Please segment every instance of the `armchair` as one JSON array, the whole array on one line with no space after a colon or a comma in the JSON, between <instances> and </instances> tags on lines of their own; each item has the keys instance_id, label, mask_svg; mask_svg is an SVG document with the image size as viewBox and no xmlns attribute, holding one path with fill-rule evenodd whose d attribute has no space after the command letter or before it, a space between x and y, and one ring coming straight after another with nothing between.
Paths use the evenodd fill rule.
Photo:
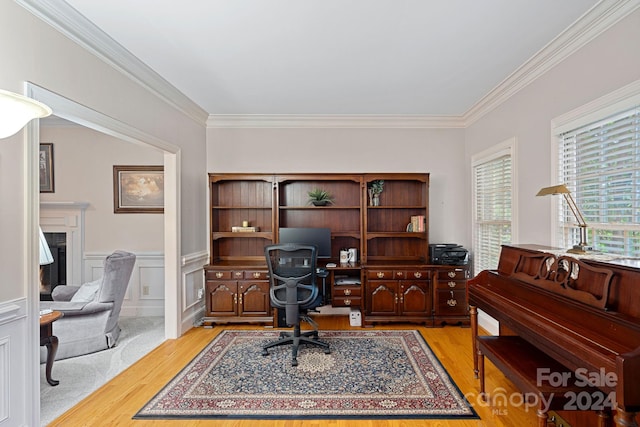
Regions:
<instances>
[{"instance_id":1,"label":"armchair","mask_svg":"<svg viewBox=\"0 0 640 427\"><path fill-rule=\"evenodd\" d=\"M307 315L307 310L321 306L323 297L320 293L316 280L317 246L297 244L280 244L278 245L269 245L264 249L269 271L270 283L270 299L273 307L285 310L287 325L293 326L293 332L281 332L279 340L269 343L263 347L263 356L269 355L268 349L278 346L292 344L292 366L298 366L297 357L299 344L309 344L323 348L326 355L331 352L328 344L318 340L318 329L316 323ZM300 326L301 319L313 325L314 330L302 333Z\"/></svg>"},{"instance_id":2,"label":"armchair","mask_svg":"<svg viewBox=\"0 0 640 427\"><path fill-rule=\"evenodd\" d=\"M113 347L117 343L121 330L118 324L118 320L124 298L136 259L135 254L123 251L117 250L105 259L103 276L98 280L78 286L57 286L52 293L53 301L46 301L40 302L40 308L63 312L64 316L54 324L54 333L58 338L59 343L55 359L58 360L91 353ZM41 363L46 362L46 350L42 347L40 357Z\"/></svg>"}]
</instances>

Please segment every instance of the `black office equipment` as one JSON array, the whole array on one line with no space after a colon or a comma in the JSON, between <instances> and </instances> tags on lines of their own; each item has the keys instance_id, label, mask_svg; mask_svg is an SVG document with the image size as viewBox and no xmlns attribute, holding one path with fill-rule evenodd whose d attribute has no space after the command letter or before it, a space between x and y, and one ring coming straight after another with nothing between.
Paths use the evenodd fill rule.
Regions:
<instances>
[{"instance_id":1,"label":"black office equipment","mask_svg":"<svg viewBox=\"0 0 640 427\"><path fill-rule=\"evenodd\" d=\"M429 244L429 253L432 264L441 265L466 265L469 261L469 257L468 250L457 244L443 243L445 244Z\"/></svg>"},{"instance_id":2,"label":"black office equipment","mask_svg":"<svg viewBox=\"0 0 640 427\"><path fill-rule=\"evenodd\" d=\"M313 245L317 246L318 250L317 255L318 258L331 258L331 230L328 228L303 228L281 227L279 230L279 243L282 244L290 243L294 244Z\"/></svg>"}]
</instances>

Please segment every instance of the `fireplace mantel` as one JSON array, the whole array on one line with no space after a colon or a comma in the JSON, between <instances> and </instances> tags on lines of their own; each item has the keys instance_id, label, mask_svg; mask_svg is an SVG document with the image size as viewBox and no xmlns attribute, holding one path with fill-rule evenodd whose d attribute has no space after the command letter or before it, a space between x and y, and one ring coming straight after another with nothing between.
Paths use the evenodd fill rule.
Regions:
<instances>
[{"instance_id":1,"label":"fireplace mantel","mask_svg":"<svg viewBox=\"0 0 640 427\"><path fill-rule=\"evenodd\" d=\"M67 279L67 284L80 284L84 282L82 260L83 259L84 247L85 211L91 205L87 202L40 202L40 225L43 232L60 233L66 233Z\"/></svg>"}]
</instances>

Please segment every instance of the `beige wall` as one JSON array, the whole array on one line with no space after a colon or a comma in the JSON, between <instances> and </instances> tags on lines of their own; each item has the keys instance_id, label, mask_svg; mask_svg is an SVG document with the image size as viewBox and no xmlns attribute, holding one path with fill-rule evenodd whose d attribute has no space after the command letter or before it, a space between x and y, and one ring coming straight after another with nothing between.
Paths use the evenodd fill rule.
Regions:
<instances>
[{"instance_id":1,"label":"beige wall","mask_svg":"<svg viewBox=\"0 0 640 427\"><path fill-rule=\"evenodd\" d=\"M516 166L519 179L516 191L519 199L518 207L519 239L521 243L551 244L551 198L534 197L540 188L555 184L551 176L551 120L556 117L628 84L640 78L640 9L634 13L545 74L487 115L466 129L466 158L465 171L470 171L471 156L493 145L515 136L518 141L518 156ZM471 224L470 204L464 208L467 215L464 223ZM471 201L471 178L468 179L466 200Z\"/></svg>"},{"instance_id":2,"label":"beige wall","mask_svg":"<svg viewBox=\"0 0 640 427\"><path fill-rule=\"evenodd\" d=\"M116 249L122 249L134 252L163 252L163 214L113 214L113 165L163 165L163 156L161 152L150 147L124 142L110 136L82 127L42 127L40 133L40 141L54 143L55 193L41 193L40 198L41 202L85 202L89 203L85 216L85 252L109 253Z\"/></svg>"},{"instance_id":3,"label":"beige wall","mask_svg":"<svg viewBox=\"0 0 640 427\"><path fill-rule=\"evenodd\" d=\"M207 134L207 167L209 172L258 172L275 173L300 172L430 172L430 241L435 242L455 242L467 245L465 226L465 189L467 185L464 170L464 129L312 129L208 129Z\"/></svg>"},{"instance_id":4,"label":"beige wall","mask_svg":"<svg viewBox=\"0 0 640 427\"><path fill-rule=\"evenodd\" d=\"M206 232L206 186L202 177L206 175L205 140L204 123L199 123L164 102L160 98L73 42L12 1L1 1L0 6L0 51L3 55L0 85L2 89L24 93L24 82L29 81L71 100L131 126L141 131L181 148L180 157L182 162L181 187L182 211L181 243L183 255L207 250ZM21 182L25 165L23 132L0 142L0 195L3 201L0 211L0 257L0 302L25 296L27 287L25 248L24 244L26 237L24 228L26 211L25 188Z\"/></svg>"}]
</instances>

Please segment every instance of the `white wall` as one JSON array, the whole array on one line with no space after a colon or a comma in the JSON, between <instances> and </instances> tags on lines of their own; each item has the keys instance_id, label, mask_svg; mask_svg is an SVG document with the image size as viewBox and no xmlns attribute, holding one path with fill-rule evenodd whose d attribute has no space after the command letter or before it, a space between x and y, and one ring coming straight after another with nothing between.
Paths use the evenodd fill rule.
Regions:
<instances>
[{"instance_id":1,"label":"white wall","mask_svg":"<svg viewBox=\"0 0 640 427\"><path fill-rule=\"evenodd\" d=\"M464 168L468 176L465 187L467 204L464 209L467 215L464 221L469 234L471 234L471 183L470 172L471 156L493 145L512 137L518 139L518 153L515 163L518 173L518 230L520 243L551 244L551 197L534 197L538 190L543 187L556 184L551 175L551 120L586 103L628 84L640 78L640 9L629 16L546 73L491 112L466 129L465 135L466 151L466 160Z\"/></svg>"},{"instance_id":2,"label":"white wall","mask_svg":"<svg viewBox=\"0 0 640 427\"><path fill-rule=\"evenodd\" d=\"M82 127L40 127L40 142L52 142L54 149L54 193L40 193L40 202L89 202L85 215L85 252L109 253L116 249L122 249L136 253L145 252L163 252L164 243L163 214L115 214L113 204L113 165L163 165L163 154L158 150L145 146L125 142L99 132Z\"/></svg>"},{"instance_id":3,"label":"white wall","mask_svg":"<svg viewBox=\"0 0 640 427\"><path fill-rule=\"evenodd\" d=\"M285 173L290 172L364 173L369 172L430 172L430 242L454 242L465 245L469 243L465 229L466 211L466 177L464 171L464 129L344 129L334 128L324 129L309 128L305 129L207 129L207 171L219 173L241 172Z\"/></svg>"}]
</instances>

